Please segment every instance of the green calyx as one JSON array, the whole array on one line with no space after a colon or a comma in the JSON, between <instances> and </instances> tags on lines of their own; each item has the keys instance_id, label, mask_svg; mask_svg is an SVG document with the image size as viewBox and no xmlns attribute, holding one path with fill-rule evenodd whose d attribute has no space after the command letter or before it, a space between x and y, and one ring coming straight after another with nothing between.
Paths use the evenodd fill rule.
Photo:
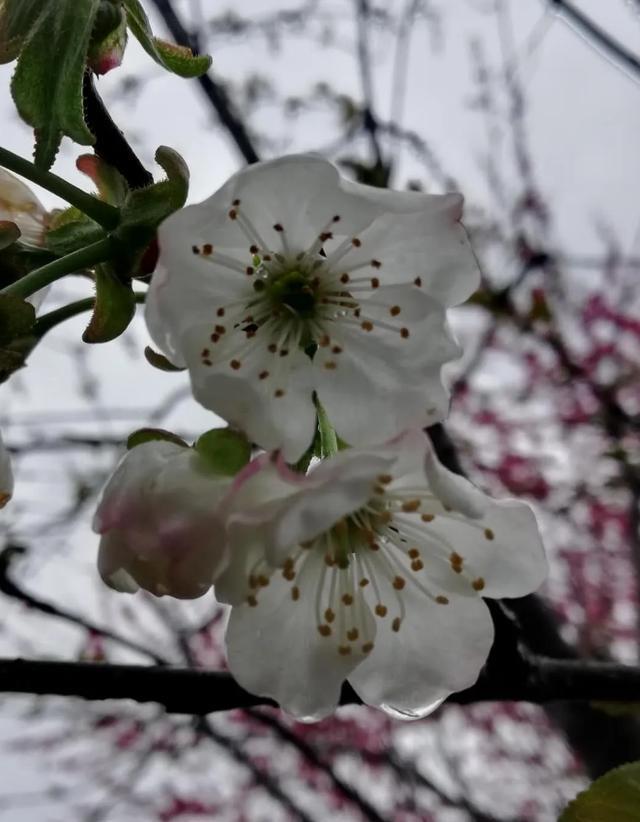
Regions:
<instances>
[{"instance_id":1,"label":"green calyx","mask_svg":"<svg viewBox=\"0 0 640 822\"><path fill-rule=\"evenodd\" d=\"M256 284L258 291L264 291L267 297L276 309L281 306L287 306L301 319L309 319L313 317L316 305L316 293L309 275L301 271L293 270L287 272L271 275L264 280L258 280Z\"/></svg>"}]
</instances>

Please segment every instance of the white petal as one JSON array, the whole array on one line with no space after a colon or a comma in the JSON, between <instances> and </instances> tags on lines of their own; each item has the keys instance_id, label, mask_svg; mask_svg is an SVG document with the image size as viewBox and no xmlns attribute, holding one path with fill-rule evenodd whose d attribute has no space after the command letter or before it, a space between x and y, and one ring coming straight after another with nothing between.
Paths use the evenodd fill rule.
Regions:
<instances>
[{"instance_id":1,"label":"white petal","mask_svg":"<svg viewBox=\"0 0 640 822\"><path fill-rule=\"evenodd\" d=\"M340 437L351 445L365 446L391 439L408 428L427 426L445 417L449 406L449 396L442 383L439 364L432 367L405 363L381 341L371 338L365 339L360 333L341 333L337 339L343 350L338 357L333 357L337 367L330 370L326 368L326 361L331 355L327 353L330 349L319 349L314 359L315 383L319 398Z\"/></svg>"},{"instance_id":2,"label":"white petal","mask_svg":"<svg viewBox=\"0 0 640 822\"><path fill-rule=\"evenodd\" d=\"M439 462L432 445L426 453L424 465L429 488L440 500L444 504L473 519L481 517L486 509L490 499L465 478L448 470Z\"/></svg>"},{"instance_id":3,"label":"white petal","mask_svg":"<svg viewBox=\"0 0 640 822\"><path fill-rule=\"evenodd\" d=\"M493 640L493 625L487 606L478 598L454 598L446 605L436 604L409 586L403 592L407 615L397 633L390 630L389 623L379 621L374 650L349 677L350 683L365 703L382 708L398 718L420 718L429 714L451 693L470 687L476 680L489 653Z\"/></svg>"},{"instance_id":4,"label":"white petal","mask_svg":"<svg viewBox=\"0 0 640 822\"><path fill-rule=\"evenodd\" d=\"M533 512L527 504L516 500L493 501L487 498L487 510L482 519L473 521L474 528L462 522L437 516L429 525L430 533L443 535L463 559L465 577L471 581L482 579L481 595L489 597L520 597L537 590L544 580L548 570L543 545Z\"/></svg>"},{"instance_id":5,"label":"white petal","mask_svg":"<svg viewBox=\"0 0 640 822\"><path fill-rule=\"evenodd\" d=\"M362 657L354 653L343 656L338 653L333 637L323 637L318 633L315 612L315 584L319 576L322 558L313 551L306 561L311 564L300 583L300 598L294 602L290 593L291 586L278 574L274 575L268 587L259 590L257 607L242 605L232 608L226 635L227 655L230 670L240 685L255 694L275 699L284 710L302 720L318 720L330 714L339 702L342 683Z\"/></svg>"},{"instance_id":6,"label":"white petal","mask_svg":"<svg viewBox=\"0 0 640 822\"><path fill-rule=\"evenodd\" d=\"M442 210L436 213L430 211L405 214L384 214L359 235L360 245L352 249L340 262L340 267L347 272L353 266L367 263L374 258L382 265L376 272L382 284L388 285L413 282L418 277L425 292L444 306L453 306L466 300L480 285L479 269L463 227L452 217L451 208L444 203Z\"/></svg>"},{"instance_id":7,"label":"white petal","mask_svg":"<svg viewBox=\"0 0 640 822\"><path fill-rule=\"evenodd\" d=\"M124 567L127 561L127 555L123 549L123 544L117 533L111 532L103 536L100 541L97 564L99 573L105 584L117 591L125 593L134 593L139 590L139 586Z\"/></svg>"},{"instance_id":8,"label":"white petal","mask_svg":"<svg viewBox=\"0 0 640 822\"><path fill-rule=\"evenodd\" d=\"M23 240L30 244L39 246L43 244L47 212L38 199L28 186L8 171L0 168L0 221L8 221L15 222L20 230Z\"/></svg>"},{"instance_id":9,"label":"white petal","mask_svg":"<svg viewBox=\"0 0 640 822\"><path fill-rule=\"evenodd\" d=\"M0 508L3 508L9 501L13 495L14 481L11 463L10 455L3 442L1 434L0 435Z\"/></svg>"}]
</instances>

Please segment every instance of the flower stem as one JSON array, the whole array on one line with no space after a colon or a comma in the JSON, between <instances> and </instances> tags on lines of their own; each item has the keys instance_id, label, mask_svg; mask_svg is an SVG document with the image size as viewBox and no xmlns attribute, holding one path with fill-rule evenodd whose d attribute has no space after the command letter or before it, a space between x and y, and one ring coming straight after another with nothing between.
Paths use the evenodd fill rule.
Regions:
<instances>
[{"instance_id":1,"label":"flower stem","mask_svg":"<svg viewBox=\"0 0 640 822\"><path fill-rule=\"evenodd\" d=\"M1 290L0 294L25 298L46 286L66 275L85 268L91 267L110 258L113 252L113 243L111 239L106 238L51 262L33 271Z\"/></svg>"},{"instance_id":2,"label":"flower stem","mask_svg":"<svg viewBox=\"0 0 640 822\"><path fill-rule=\"evenodd\" d=\"M36 337L40 338L50 330L64 321L89 310L93 309L95 302L95 297L89 297L68 304L60 307L40 316L33 327L33 333ZM145 302L146 298L146 293L142 292L135 292L136 303L141 304Z\"/></svg>"},{"instance_id":3,"label":"flower stem","mask_svg":"<svg viewBox=\"0 0 640 822\"><path fill-rule=\"evenodd\" d=\"M84 213L106 229L111 231L118 225L120 218L119 209L84 191L51 172L37 168L34 164L6 149L0 147L0 165L39 185L52 193L57 195Z\"/></svg>"},{"instance_id":4,"label":"flower stem","mask_svg":"<svg viewBox=\"0 0 640 822\"><path fill-rule=\"evenodd\" d=\"M323 457L329 457L339 452L338 442L335 431L324 408L316 397L315 402L318 420L318 428L320 436L320 440Z\"/></svg>"}]
</instances>

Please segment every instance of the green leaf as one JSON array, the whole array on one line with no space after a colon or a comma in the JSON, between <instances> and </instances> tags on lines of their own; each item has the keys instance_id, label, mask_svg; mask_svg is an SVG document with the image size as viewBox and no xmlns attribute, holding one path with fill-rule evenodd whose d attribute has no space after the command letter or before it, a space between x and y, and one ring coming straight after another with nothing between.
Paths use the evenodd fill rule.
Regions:
<instances>
[{"instance_id":1,"label":"green leaf","mask_svg":"<svg viewBox=\"0 0 640 822\"><path fill-rule=\"evenodd\" d=\"M164 429L150 428L143 428L134 432L128 437L126 445L128 451L143 443L154 441L167 441L185 447L189 447L187 443L181 438L175 434Z\"/></svg>"},{"instance_id":2,"label":"green leaf","mask_svg":"<svg viewBox=\"0 0 640 822\"><path fill-rule=\"evenodd\" d=\"M637 822L640 817L640 761L624 765L609 772L595 781L588 789L578 795L567 807L559 818L559 822Z\"/></svg>"},{"instance_id":3,"label":"green leaf","mask_svg":"<svg viewBox=\"0 0 640 822\"><path fill-rule=\"evenodd\" d=\"M0 250L7 248L15 243L21 235L20 229L18 227L14 222L2 220L0 222Z\"/></svg>"},{"instance_id":4,"label":"green leaf","mask_svg":"<svg viewBox=\"0 0 640 822\"><path fill-rule=\"evenodd\" d=\"M207 56L195 56L190 49L163 41L153 36L152 30L147 16L139 0L124 0L129 29L147 53L161 66L171 72L185 78L190 78L200 76L208 70L211 64L211 58Z\"/></svg>"},{"instance_id":5,"label":"green leaf","mask_svg":"<svg viewBox=\"0 0 640 822\"><path fill-rule=\"evenodd\" d=\"M243 434L228 428L211 429L199 437L194 446L195 450L202 456L211 470L217 474L233 476L247 464L251 457L251 445Z\"/></svg>"},{"instance_id":6,"label":"green leaf","mask_svg":"<svg viewBox=\"0 0 640 822\"><path fill-rule=\"evenodd\" d=\"M186 370L184 367L180 367L173 364L163 355L147 345L144 350L144 355L148 363L158 369L167 372L180 372Z\"/></svg>"},{"instance_id":7,"label":"green leaf","mask_svg":"<svg viewBox=\"0 0 640 822\"><path fill-rule=\"evenodd\" d=\"M31 304L18 297L10 295L0 294L0 345L5 346L17 338L27 336L30 332L35 322L35 309Z\"/></svg>"},{"instance_id":8,"label":"green leaf","mask_svg":"<svg viewBox=\"0 0 640 822\"><path fill-rule=\"evenodd\" d=\"M0 63L9 63L18 56L24 42L40 15L44 12L46 5L42 0L0 0Z\"/></svg>"},{"instance_id":9,"label":"green leaf","mask_svg":"<svg viewBox=\"0 0 640 822\"><path fill-rule=\"evenodd\" d=\"M49 229L45 238L45 246L58 256L63 256L85 247L106 237L107 236L101 226L78 210L72 207L58 214L53 223L53 228Z\"/></svg>"},{"instance_id":10,"label":"green leaf","mask_svg":"<svg viewBox=\"0 0 640 822\"><path fill-rule=\"evenodd\" d=\"M84 71L93 26L100 0L56 0L47 4L40 15L20 54L11 85L12 95L20 116L36 130L35 164L40 168L49 169L55 158L63 134L83 145L93 144L95 140L85 123L82 91Z\"/></svg>"},{"instance_id":11,"label":"green leaf","mask_svg":"<svg viewBox=\"0 0 640 822\"><path fill-rule=\"evenodd\" d=\"M107 265L101 265L96 268L96 301L93 314L89 324L82 337L83 341L87 343L103 343L113 340L124 332L135 314L135 295L129 282L125 285Z\"/></svg>"}]
</instances>

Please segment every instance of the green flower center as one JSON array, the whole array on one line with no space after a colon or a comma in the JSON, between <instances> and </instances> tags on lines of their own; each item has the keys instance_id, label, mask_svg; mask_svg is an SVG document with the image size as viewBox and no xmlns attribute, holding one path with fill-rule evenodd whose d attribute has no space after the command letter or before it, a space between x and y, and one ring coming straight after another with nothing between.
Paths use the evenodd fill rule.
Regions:
<instances>
[{"instance_id":1,"label":"green flower center","mask_svg":"<svg viewBox=\"0 0 640 822\"><path fill-rule=\"evenodd\" d=\"M287 306L302 319L309 319L313 317L316 306L316 291L308 274L297 270L287 271L267 278L265 285L266 294L274 306Z\"/></svg>"}]
</instances>

